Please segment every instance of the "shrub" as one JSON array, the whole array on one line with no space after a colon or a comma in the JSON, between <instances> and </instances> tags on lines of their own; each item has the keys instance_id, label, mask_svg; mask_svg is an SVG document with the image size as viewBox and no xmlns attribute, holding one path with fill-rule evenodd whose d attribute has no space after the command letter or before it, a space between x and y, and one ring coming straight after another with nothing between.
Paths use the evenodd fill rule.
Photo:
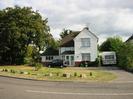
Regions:
<instances>
[{"instance_id":1,"label":"shrub","mask_svg":"<svg viewBox=\"0 0 133 99\"><path fill-rule=\"evenodd\" d=\"M25 57L24 60L24 64L32 65L34 60L30 57Z\"/></svg>"},{"instance_id":2,"label":"shrub","mask_svg":"<svg viewBox=\"0 0 133 99\"><path fill-rule=\"evenodd\" d=\"M10 72L12 73L16 73L16 71L11 69Z\"/></svg>"},{"instance_id":3,"label":"shrub","mask_svg":"<svg viewBox=\"0 0 133 99\"><path fill-rule=\"evenodd\" d=\"M80 77L83 78L87 78L87 75L85 74L80 74Z\"/></svg>"},{"instance_id":4,"label":"shrub","mask_svg":"<svg viewBox=\"0 0 133 99\"><path fill-rule=\"evenodd\" d=\"M4 72L8 72L8 69L3 69Z\"/></svg>"},{"instance_id":5,"label":"shrub","mask_svg":"<svg viewBox=\"0 0 133 99\"><path fill-rule=\"evenodd\" d=\"M90 76L92 76L92 72L90 72Z\"/></svg>"},{"instance_id":6,"label":"shrub","mask_svg":"<svg viewBox=\"0 0 133 99\"><path fill-rule=\"evenodd\" d=\"M80 67L85 67L94 66L98 66L99 62L98 58L95 58L97 59L93 62L87 61L83 61L80 63Z\"/></svg>"},{"instance_id":7,"label":"shrub","mask_svg":"<svg viewBox=\"0 0 133 99\"><path fill-rule=\"evenodd\" d=\"M82 61L80 64L80 67L84 67L84 63Z\"/></svg>"},{"instance_id":8,"label":"shrub","mask_svg":"<svg viewBox=\"0 0 133 99\"><path fill-rule=\"evenodd\" d=\"M43 67L44 66L40 63L36 63L34 64L35 70L36 71L37 71Z\"/></svg>"},{"instance_id":9,"label":"shrub","mask_svg":"<svg viewBox=\"0 0 133 99\"><path fill-rule=\"evenodd\" d=\"M57 72L56 75L59 76L59 72Z\"/></svg>"},{"instance_id":10,"label":"shrub","mask_svg":"<svg viewBox=\"0 0 133 99\"><path fill-rule=\"evenodd\" d=\"M74 76L76 77L77 76L77 72L74 72Z\"/></svg>"},{"instance_id":11,"label":"shrub","mask_svg":"<svg viewBox=\"0 0 133 99\"><path fill-rule=\"evenodd\" d=\"M20 74L23 74L25 72L21 71L20 70Z\"/></svg>"},{"instance_id":12,"label":"shrub","mask_svg":"<svg viewBox=\"0 0 133 99\"><path fill-rule=\"evenodd\" d=\"M71 76L71 74L69 73L65 73L61 76L68 78L72 77Z\"/></svg>"},{"instance_id":13,"label":"shrub","mask_svg":"<svg viewBox=\"0 0 133 99\"><path fill-rule=\"evenodd\" d=\"M120 50L118 54L118 66L123 67L121 68L125 69L129 71L132 71L133 73L133 44L129 43L127 43L123 45Z\"/></svg>"}]
</instances>

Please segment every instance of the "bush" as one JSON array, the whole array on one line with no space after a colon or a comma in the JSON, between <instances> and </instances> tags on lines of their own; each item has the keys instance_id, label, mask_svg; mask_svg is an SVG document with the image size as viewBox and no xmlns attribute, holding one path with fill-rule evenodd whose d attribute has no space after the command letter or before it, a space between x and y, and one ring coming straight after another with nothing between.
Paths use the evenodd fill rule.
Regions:
<instances>
[{"instance_id":1,"label":"bush","mask_svg":"<svg viewBox=\"0 0 133 99\"><path fill-rule=\"evenodd\" d=\"M74 77L76 77L78 75L77 72L74 72Z\"/></svg>"},{"instance_id":2,"label":"bush","mask_svg":"<svg viewBox=\"0 0 133 99\"><path fill-rule=\"evenodd\" d=\"M8 69L3 69L4 72L8 72Z\"/></svg>"},{"instance_id":3,"label":"bush","mask_svg":"<svg viewBox=\"0 0 133 99\"><path fill-rule=\"evenodd\" d=\"M24 64L32 65L34 61L31 57L25 57L24 60Z\"/></svg>"},{"instance_id":4,"label":"bush","mask_svg":"<svg viewBox=\"0 0 133 99\"><path fill-rule=\"evenodd\" d=\"M40 63L36 63L34 64L35 70L36 71L37 71L43 67L44 66Z\"/></svg>"},{"instance_id":5,"label":"bush","mask_svg":"<svg viewBox=\"0 0 133 99\"><path fill-rule=\"evenodd\" d=\"M99 62L98 58L95 58L97 59L93 62L87 61L83 61L80 63L80 67L85 67L94 66L98 66Z\"/></svg>"},{"instance_id":6,"label":"bush","mask_svg":"<svg viewBox=\"0 0 133 99\"><path fill-rule=\"evenodd\" d=\"M118 66L120 66L120 67L129 71L132 71L133 73L133 44L129 43L127 43L123 45L120 50L118 54Z\"/></svg>"},{"instance_id":7,"label":"bush","mask_svg":"<svg viewBox=\"0 0 133 99\"><path fill-rule=\"evenodd\" d=\"M59 76L59 72L57 72L56 75Z\"/></svg>"},{"instance_id":8,"label":"bush","mask_svg":"<svg viewBox=\"0 0 133 99\"><path fill-rule=\"evenodd\" d=\"M92 76L92 72L90 72L90 76Z\"/></svg>"},{"instance_id":9,"label":"bush","mask_svg":"<svg viewBox=\"0 0 133 99\"><path fill-rule=\"evenodd\" d=\"M16 73L16 71L11 69L10 72L12 73Z\"/></svg>"}]
</instances>

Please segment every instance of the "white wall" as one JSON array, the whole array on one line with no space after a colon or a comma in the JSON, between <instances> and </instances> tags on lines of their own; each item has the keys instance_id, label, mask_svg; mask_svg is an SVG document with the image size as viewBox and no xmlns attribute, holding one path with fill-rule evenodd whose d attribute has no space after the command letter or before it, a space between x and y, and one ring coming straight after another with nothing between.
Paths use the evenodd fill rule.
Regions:
<instances>
[{"instance_id":1,"label":"white wall","mask_svg":"<svg viewBox=\"0 0 133 99\"><path fill-rule=\"evenodd\" d=\"M53 60L46 60L46 56L41 56L42 60L40 61L45 62L51 62ZM60 59L60 57L58 56L53 56L53 59Z\"/></svg>"},{"instance_id":2,"label":"white wall","mask_svg":"<svg viewBox=\"0 0 133 99\"><path fill-rule=\"evenodd\" d=\"M82 61L82 53L90 53L91 57L91 61L95 61L95 60L97 57L97 44L98 38L96 38L93 34L88 31L90 30L84 29L80 32L82 33L78 33L80 34L76 37L75 37L74 41L75 49L75 61ZM82 47L81 42L81 38L90 38L90 47Z\"/></svg>"}]
</instances>

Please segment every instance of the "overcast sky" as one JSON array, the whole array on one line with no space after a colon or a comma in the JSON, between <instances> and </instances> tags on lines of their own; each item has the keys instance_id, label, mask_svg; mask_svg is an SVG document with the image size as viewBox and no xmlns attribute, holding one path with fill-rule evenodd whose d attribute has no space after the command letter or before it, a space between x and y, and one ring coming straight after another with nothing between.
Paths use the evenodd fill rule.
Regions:
<instances>
[{"instance_id":1,"label":"overcast sky","mask_svg":"<svg viewBox=\"0 0 133 99\"><path fill-rule=\"evenodd\" d=\"M88 27L89 25L90 30L96 34L99 38L99 42L101 43L102 42L108 37L112 36L116 36L116 35L120 36L125 40L130 36L133 34L133 0L0 0L0 9L3 9L7 7L12 7L15 5L23 6L27 6L31 7L35 10L38 10L44 18L48 18L48 24L50 25L51 31L51 32L55 38L59 38L59 34L63 29L63 28L75 30L83 30L81 29L87 25Z\"/></svg>"}]
</instances>

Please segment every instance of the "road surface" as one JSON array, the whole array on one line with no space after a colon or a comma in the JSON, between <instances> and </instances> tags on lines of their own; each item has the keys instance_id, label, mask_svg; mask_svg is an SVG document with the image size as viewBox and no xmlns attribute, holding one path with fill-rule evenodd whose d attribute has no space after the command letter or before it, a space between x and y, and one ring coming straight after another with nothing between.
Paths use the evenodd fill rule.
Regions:
<instances>
[{"instance_id":1,"label":"road surface","mask_svg":"<svg viewBox=\"0 0 133 99\"><path fill-rule=\"evenodd\" d=\"M1 77L0 75L0 99L133 99L133 81L125 81L117 82L117 81L109 83L105 82L92 82L88 83L72 82L54 82L42 81L38 81L19 79L5 77Z\"/></svg>"}]
</instances>

